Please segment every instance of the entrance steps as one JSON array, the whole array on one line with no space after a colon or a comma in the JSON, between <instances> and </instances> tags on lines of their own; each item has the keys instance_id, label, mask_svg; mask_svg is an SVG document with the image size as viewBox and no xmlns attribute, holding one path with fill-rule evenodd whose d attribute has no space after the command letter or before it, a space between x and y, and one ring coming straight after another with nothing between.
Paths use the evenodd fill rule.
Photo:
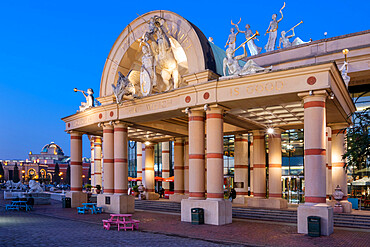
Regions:
<instances>
[{"instance_id":1,"label":"entrance steps","mask_svg":"<svg viewBox=\"0 0 370 247\"><path fill-rule=\"evenodd\" d=\"M290 223L297 223L297 210L285 210L267 209L253 208L237 207L233 207L232 212L233 219L234 218L255 220L266 221L270 221ZM358 228L361 229L370 229L370 215L348 214L334 214L334 226L337 227ZM155 211L175 213L181 213L181 203L159 200L160 201L139 200L135 200L135 209L142 210Z\"/></svg>"}]
</instances>

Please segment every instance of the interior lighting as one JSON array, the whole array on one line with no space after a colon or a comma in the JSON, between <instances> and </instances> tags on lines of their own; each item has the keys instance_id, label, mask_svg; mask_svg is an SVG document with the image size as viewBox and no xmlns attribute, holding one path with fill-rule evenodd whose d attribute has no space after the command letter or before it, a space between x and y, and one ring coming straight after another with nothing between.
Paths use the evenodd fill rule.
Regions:
<instances>
[{"instance_id":1,"label":"interior lighting","mask_svg":"<svg viewBox=\"0 0 370 247\"><path fill-rule=\"evenodd\" d=\"M330 99L332 99L333 100L335 96L333 92L330 94Z\"/></svg>"},{"instance_id":2,"label":"interior lighting","mask_svg":"<svg viewBox=\"0 0 370 247\"><path fill-rule=\"evenodd\" d=\"M147 146L149 146L151 143L148 141L147 140L144 144Z\"/></svg>"},{"instance_id":3,"label":"interior lighting","mask_svg":"<svg viewBox=\"0 0 370 247\"><path fill-rule=\"evenodd\" d=\"M267 129L267 133L270 134L274 134L274 129L270 127L270 128Z\"/></svg>"}]
</instances>

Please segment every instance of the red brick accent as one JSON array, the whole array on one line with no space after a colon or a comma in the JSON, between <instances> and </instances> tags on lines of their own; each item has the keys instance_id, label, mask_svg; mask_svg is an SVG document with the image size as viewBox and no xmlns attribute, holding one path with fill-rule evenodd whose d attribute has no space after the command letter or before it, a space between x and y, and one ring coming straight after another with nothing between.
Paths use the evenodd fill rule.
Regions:
<instances>
[{"instance_id":1,"label":"red brick accent","mask_svg":"<svg viewBox=\"0 0 370 247\"><path fill-rule=\"evenodd\" d=\"M70 128L71 124L69 122L68 124L68 128Z\"/></svg>"},{"instance_id":2,"label":"red brick accent","mask_svg":"<svg viewBox=\"0 0 370 247\"><path fill-rule=\"evenodd\" d=\"M253 164L253 168L264 168L267 166L264 164Z\"/></svg>"},{"instance_id":3,"label":"red brick accent","mask_svg":"<svg viewBox=\"0 0 370 247\"><path fill-rule=\"evenodd\" d=\"M259 139L265 139L265 136L263 135L254 135L253 138L254 140ZM252 142L251 145L253 144Z\"/></svg>"},{"instance_id":4,"label":"red brick accent","mask_svg":"<svg viewBox=\"0 0 370 247\"><path fill-rule=\"evenodd\" d=\"M224 193L207 193L207 198L224 198Z\"/></svg>"},{"instance_id":5,"label":"red brick accent","mask_svg":"<svg viewBox=\"0 0 370 247\"><path fill-rule=\"evenodd\" d=\"M184 170L184 167L182 166L174 166L174 170Z\"/></svg>"},{"instance_id":6,"label":"red brick accent","mask_svg":"<svg viewBox=\"0 0 370 247\"><path fill-rule=\"evenodd\" d=\"M324 149L305 149L304 151L304 155L326 155L326 150Z\"/></svg>"},{"instance_id":7,"label":"red brick accent","mask_svg":"<svg viewBox=\"0 0 370 247\"><path fill-rule=\"evenodd\" d=\"M82 136L71 136L71 139L82 140Z\"/></svg>"},{"instance_id":8,"label":"red brick accent","mask_svg":"<svg viewBox=\"0 0 370 247\"><path fill-rule=\"evenodd\" d=\"M185 101L187 103L189 103L191 101L191 97L190 96L186 96Z\"/></svg>"},{"instance_id":9,"label":"red brick accent","mask_svg":"<svg viewBox=\"0 0 370 247\"><path fill-rule=\"evenodd\" d=\"M117 162L121 162L126 163L129 161L126 159L115 158L114 160L115 164Z\"/></svg>"},{"instance_id":10,"label":"red brick accent","mask_svg":"<svg viewBox=\"0 0 370 247\"><path fill-rule=\"evenodd\" d=\"M248 195L248 192L236 192L236 195Z\"/></svg>"},{"instance_id":11,"label":"red brick accent","mask_svg":"<svg viewBox=\"0 0 370 247\"><path fill-rule=\"evenodd\" d=\"M169 150L162 150L162 154L165 153L169 153Z\"/></svg>"},{"instance_id":12,"label":"red brick accent","mask_svg":"<svg viewBox=\"0 0 370 247\"><path fill-rule=\"evenodd\" d=\"M214 158L223 159L223 153L207 153L207 159L210 158Z\"/></svg>"},{"instance_id":13,"label":"red brick accent","mask_svg":"<svg viewBox=\"0 0 370 247\"><path fill-rule=\"evenodd\" d=\"M257 197L266 197L266 193L254 193L254 196Z\"/></svg>"},{"instance_id":14,"label":"red brick accent","mask_svg":"<svg viewBox=\"0 0 370 247\"><path fill-rule=\"evenodd\" d=\"M149 170L150 171L154 171L154 167L150 167L152 168L142 168L143 171Z\"/></svg>"},{"instance_id":15,"label":"red brick accent","mask_svg":"<svg viewBox=\"0 0 370 247\"><path fill-rule=\"evenodd\" d=\"M338 167L343 168L345 164L344 162L334 162L333 164L332 162L332 167Z\"/></svg>"},{"instance_id":16,"label":"red brick accent","mask_svg":"<svg viewBox=\"0 0 370 247\"><path fill-rule=\"evenodd\" d=\"M115 127L114 130L116 132L127 132L127 128L117 127Z\"/></svg>"},{"instance_id":17,"label":"red brick accent","mask_svg":"<svg viewBox=\"0 0 370 247\"><path fill-rule=\"evenodd\" d=\"M269 193L269 197L276 198L281 198L282 196L282 194L280 193Z\"/></svg>"},{"instance_id":18,"label":"red brick accent","mask_svg":"<svg viewBox=\"0 0 370 247\"><path fill-rule=\"evenodd\" d=\"M189 159L205 159L205 155L203 154L189 154Z\"/></svg>"},{"instance_id":19,"label":"red brick accent","mask_svg":"<svg viewBox=\"0 0 370 247\"><path fill-rule=\"evenodd\" d=\"M128 190L126 189L114 189L114 193L123 193L127 194Z\"/></svg>"},{"instance_id":20,"label":"red brick accent","mask_svg":"<svg viewBox=\"0 0 370 247\"><path fill-rule=\"evenodd\" d=\"M109 133L113 134L114 132L114 130L112 129L105 129L104 128L103 133Z\"/></svg>"},{"instance_id":21,"label":"red brick accent","mask_svg":"<svg viewBox=\"0 0 370 247\"><path fill-rule=\"evenodd\" d=\"M107 189L103 188L105 194L106 193L114 193L114 189Z\"/></svg>"},{"instance_id":22,"label":"red brick accent","mask_svg":"<svg viewBox=\"0 0 370 247\"><path fill-rule=\"evenodd\" d=\"M112 110L110 113L110 117L113 117L114 113Z\"/></svg>"},{"instance_id":23,"label":"red brick accent","mask_svg":"<svg viewBox=\"0 0 370 247\"><path fill-rule=\"evenodd\" d=\"M82 162L73 161L69 162L72 164L70 165L77 165L81 166L82 164Z\"/></svg>"},{"instance_id":24,"label":"red brick accent","mask_svg":"<svg viewBox=\"0 0 370 247\"><path fill-rule=\"evenodd\" d=\"M189 166L184 166L184 169L187 170L189 169Z\"/></svg>"},{"instance_id":25,"label":"red brick accent","mask_svg":"<svg viewBox=\"0 0 370 247\"><path fill-rule=\"evenodd\" d=\"M306 196L305 198L305 202L320 203L326 203L326 197L312 197Z\"/></svg>"},{"instance_id":26,"label":"red brick accent","mask_svg":"<svg viewBox=\"0 0 370 247\"><path fill-rule=\"evenodd\" d=\"M203 192L189 192L189 197L205 197L205 193Z\"/></svg>"},{"instance_id":27,"label":"red brick accent","mask_svg":"<svg viewBox=\"0 0 370 247\"><path fill-rule=\"evenodd\" d=\"M282 166L282 164L269 164L269 167L272 168L281 168Z\"/></svg>"},{"instance_id":28,"label":"red brick accent","mask_svg":"<svg viewBox=\"0 0 370 247\"><path fill-rule=\"evenodd\" d=\"M103 161L105 163L114 163L114 159L110 159L104 158Z\"/></svg>"},{"instance_id":29,"label":"red brick accent","mask_svg":"<svg viewBox=\"0 0 370 247\"><path fill-rule=\"evenodd\" d=\"M210 95L208 92L206 92L203 94L203 98L206 100L209 99Z\"/></svg>"},{"instance_id":30,"label":"red brick accent","mask_svg":"<svg viewBox=\"0 0 370 247\"><path fill-rule=\"evenodd\" d=\"M206 118L209 119L215 118L218 119L222 119L222 114L218 113L207 113Z\"/></svg>"},{"instance_id":31,"label":"red brick accent","mask_svg":"<svg viewBox=\"0 0 370 247\"><path fill-rule=\"evenodd\" d=\"M163 170L162 168L162 172L170 172L170 170Z\"/></svg>"},{"instance_id":32,"label":"red brick accent","mask_svg":"<svg viewBox=\"0 0 370 247\"><path fill-rule=\"evenodd\" d=\"M250 171L253 171L253 167L250 167Z\"/></svg>"},{"instance_id":33,"label":"red brick accent","mask_svg":"<svg viewBox=\"0 0 370 247\"><path fill-rule=\"evenodd\" d=\"M71 187L71 191L82 191L82 187Z\"/></svg>"},{"instance_id":34,"label":"red brick accent","mask_svg":"<svg viewBox=\"0 0 370 247\"><path fill-rule=\"evenodd\" d=\"M204 121L204 117L202 116L190 116L189 119L189 121Z\"/></svg>"},{"instance_id":35,"label":"red brick accent","mask_svg":"<svg viewBox=\"0 0 370 247\"><path fill-rule=\"evenodd\" d=\"M182 194L186 191L182 190L174 190L174 193L176 193Z\"/></svg>"},{"instance_id":36,"label":"red brick accent","mask_svg":"<svg viewBox=\"0 0 370 247\"><path fill-rule=\"evenodd\" d=\"M234 168L242 168L247 169L248 167L248 165L234 165Z\"/></svg>"},{"instance_id":37,"label":"red brick accent","mask_svg":"<svg viewBox=\"0 0 370 247\"><path fill-rule=\"evenodd\" d=\"M101 161L101 159L95 158L94 157L94 161Z\"/></svg>"},{"instance_id":38,"label":"red brick accent","mask_svg":"<svg viewBox=\"0 0 370 247\"><path fill-rule=\"evenodd\" d=\"M99 115L99 119L101 119L103 115L102 114L101 112Z\"/></svg>"},{"instance_id":39,"label":"red brick accent","mask_svg":"<svg viewBox=\"0 0 370 247\"><path fill-rule=\"evenodd\" d=\"M325 106L325 102L321 101L312 101L304 103L304 106L305 110L307 108L316 107L320 107L324 108Z\"/></svg>"},{"instance_id":40,"label":"red brick accent","mask_svg":"<svg viewBox=\"0 0 370 247\"><path fill-rule=\"evenodd\" d=\"M142 172L143 171L138 171L136 172L141 174Z\"/></svg>"},{"instance_id":41,"label":"red brick accent","mask_svg":"<svg viewBox=\"0 0 370 247\"><path fill-rule=\"evenodd\" d=\"M99 172L95 172L94 176L95 175L101 175L101 173Z\"/></svg>"},{"instance_id":42,"label":"red brick accent","mask_svg":"<svg viewBox=\"0 0 370 247\"><path fill-rule=\"evenodd\" d=\"M235 142L248 142L248 139L239 138L235 138Z\"/></svg>"},{"instance_id":43,"label":"red brick accent","mask_svg":"<svg viewBox=\"0 0 370 247\"><path fill-rule=\"evenodd\" d=\"M137 156L141 157L143 155L141 154L137 154Z\"/></svg>"},{"instance_id":44,"label":"red brick accent","mask_svg":"<svg viewBox=\"0 0 370 247\"><path fill-rule=\"evenodd\" d=\"M312 76L307 79L307 84L312 85L314 85L315 84L317 80L316 81L316 77Z\"/></svg>"},{"instance_id":45,"label":"red brick accent","mask_svg":"<svg viewBox=\"0 0 370 247\"><path fill-rule=\"evenodd\" d=\"M329 136L328 141L332 141L332 138L330 137Z\"/></svg>"}]
</instances>

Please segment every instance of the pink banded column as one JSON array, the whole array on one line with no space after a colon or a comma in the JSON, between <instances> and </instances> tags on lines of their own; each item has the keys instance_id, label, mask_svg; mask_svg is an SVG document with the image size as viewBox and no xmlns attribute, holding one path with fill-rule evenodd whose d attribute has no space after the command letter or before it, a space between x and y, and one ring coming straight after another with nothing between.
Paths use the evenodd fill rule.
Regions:
<instances>
[{"instance_id":1,"label":"pink banded column","mask_svg":"<svg viewBox=\"0 0 370 247\"><path fill-rule=\"evenodd\" d=\"M326 122L325 107L326 95L313 95L303 97L304 103L304 137L305 181L305 203L326 203Z\"/></svg>"},{"instance_id":2,"label":"pink banded column","mask_svg":"<svg viewBox=\"0 0 370 247\"><path fill-rule=\"evenodd\" d=\"M136 144L137 156L137 161L136 165L137 169L137 177L142 177L142 144L141 142L137 142ZM141 181L137 181L137 183L139 186L142 182Z\"/></svg>"},{"instance_id":3,"label":"pink banded column","mask_svg":"<svg viewBox=\"0 0 370 247\"><path fill-rule=\"evenodd\" d=\"M90 183L92 186L95 186L95 168L94 151L94 136L90 136L90 143L91 157L90 161L91 165L91 170L90 168L91 172L90 177L91 178Z\"/></svg>"},{"instance_id":4,"label":"pink banded column","mask_svg":"<svg viewBox=\"0 0 370 247\"><path fill-rule=\"evenodd\" d=\"M185 138L184 147L184 186L185 194L188 195L189 193L189 142L187 137Z\"/></svg>"},{"instance_id":5,"label":"pink banded column","mask_svg":"<svg viewBox=\"0 0 370 247\"><path fill-rule=\"evenodd\" d=\"M222 109L214 107L211 107L207 112L206 116L207 116L207 168L207 200L224 200L223 183L224 180L223 175L223 122Z\"/></svg>"},{"instance_id":6,"label":"pink banded column","mask_svg":"<svg viewBox=\"0 0 370 247\"><path fill-rule=\"evenodd\" d=\"M204 116L204 112L202 111L191 110L189 114L189 126L188 124L189 132L189 199L195 199L193 200L201 199L205 199L205 162L204 164L205 156L205 139Z\"/></svg>"},{"instance_id":7,"label":"pink banded column","mask_svg":"<svg viewBox=\"0 0 370 247\"><path fill-rule=\"evenodd\" d=\"M114 126L114 194L127 194L128 188L128 145L127 126L122 123L115 123Z\"/></svg>"},{"instance_id":8,"label":"pink banded column","mask_svg":"<svg viewBox=\"0 0 370 247\"><path fill-rule=\"evenodd\" d=\"M274 129L274 134L270 134L269 137L269 197L272 198L281 198L282 196L282 185L281 181L282 171L282 155L281 136L281 132L283 132L279 129Z\"/></svg>"},{"instance_id":9,"label":"pink banded column","mask_svg":"<svg viewBox=\"0 0 370 247\"><path fill-rule=\"evenodd\" d=\"M104 175L103 173L104 179L104 188L103 190L104 194L113 194L114 192L114 135L113 126L112 126L108 124L104 124L103 129L103 154Z\"/></svg>"},{"instance_id":10,"label":"pink banded column","mask_svg":"<svg viewBox=\"0 0 370 247\"><path fill-rule=\"evenodd\" d=\"M146 188L145 175L145 165L146 159L145 144L142 144L141 149L142 147L142 161L141 165L142 169L142 183L145 188Z\"/></svg>"},{"instance_id":11,"label":"pink banded column","mask_svg":"<svg viewBox=\"0 0 370 247\"><path fill-rule=\"evenodd\" d=\"M146 192L155 192L155 187L154 164L154 145L147 145L145 148L145 170L143 167L143 173L145 173L145 184Z\"/></svg>"},{"instance_id":12,"label":"pink banded column","mask_svg":"<svg viewBox=\"0 0 370 247\"><path fill-rule=\"evenodd\" d=\"M265 147L265 135L264 131L256 130L254 131L253 132L253 188L253 193L254 197L259 198L265 198L266 196L266 170Z\"/></svg>"},{"instance_id":13,"label":"pink banded column","mask_svg":"<svg viewBox=\"0 0 370 247\"><path fill-rule=\"evenodd\" d=\"M332 147L332 136L331 138L332 132L330 127L327 127L326 130L326 198L328 199L332 194L332 152L331 153Z\"/></svg>"},{"instance_id":14,"label":"pink banded column","mask_svg":"<svg viewBox=\"0 0 370 247\"><path fill-rule=\"evenodd\" d=\"M254 177L253 168L254 160L253 143L253 135L249 136L251 137L250 150L249 148L250 153L249 158L250 156L250 165L249 163L250 174L249 179L250 177L249 185L250 183L250 195L253 196L254 194Z\"/></svg>"},{"instance_id":15,"label":"pink banded column","mask_svg":"<svg viewBox=\"0 0 370 247\"><path fill-rule=\"evenodd\" d=\"M162 142L162 178L169 178L170 176L170 153L169 149L170 147L169 142ZM169 183L171 182L162 182L162 187L166 190L164 191L168 191L170 188Z\"/></svg>"},{"instance_id":16,"label":"pink banded column","mask_svg":"<svg viewBox=\"0 0 370 247\"><path fill-rule=\"evenodd\" d=\"M101 164L102 150L102 138L98 136L95 136L94 139L94 168L95 186L98 185L102 186L102 168Z\"/></svg>"},{"instance_id":17,"label":"pink banded column","mask_svg":"<svg viewBox=\"0 0 370 247\"><path fill-rule=\"evenodd\" d=\"M184 152L183 139L181 138L176 138L174 144L174 193L177 194L184 194L184 157L183 150Z\"/></svg>"},{"instance_id":18,"label":"pink banded column","mask_svg":"<svg viewBox=\"0 0 370 247\"><path fill-rule=\"evenodd\" d=\"M71 142L71 156L70 160L71 170L71 191L82 191L82 133L74 131L73 130L70 134Z\"/></svg>"},{"instance_id":19,"label":"pink banded column","mask_svg":"<svg viewBox=\"0 0 370 247\"><path fill-rule=\"evenodd\" d=\"M338 184L342 190L344 194L343 200L347 200L348 196L347 181L347 175L344 166L345 162L342 158L342 156L345 152L346 145L345 141L345 137L346 131L343 130L348 126L346 125L336 125L332 127L332 191L334 191Z\"/></svg>"},{"instance_id":20,"label":"pink banded column","mask_svg":"<svg viewBox=\"0 0 370 247\"><path fill-rule=\"evenodd\" d=\"M235 182L239 182L243 183L243 188L235 188L237 197L238 196L248 196L248 136L246 135L236 135L235 138L235 152L234 159L235 163L234 167L235 171Z\"/></svg>"}]
</instances>

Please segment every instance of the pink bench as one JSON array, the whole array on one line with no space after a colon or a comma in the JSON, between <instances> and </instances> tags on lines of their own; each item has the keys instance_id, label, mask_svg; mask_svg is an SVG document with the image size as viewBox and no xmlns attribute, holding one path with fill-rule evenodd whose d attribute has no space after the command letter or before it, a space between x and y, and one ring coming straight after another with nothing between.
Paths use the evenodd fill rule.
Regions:
<instances>
[{"instance_id":1,"label":"pink bench","mask_svg":"<svg viewBox=\"0 0 370 247\"><path fill-rule=\"evenodd\" d=\"M127 229L131 230L138 229L138 228L140 221L132 219L132 215L130 214L110 214L111 218L107 220L102 220L103 222L103 228L107 230L110 230L111 226L113 226L117 225L118 231L122 229L123 229L126 231Z\"/></svg>"}]
</instances>

